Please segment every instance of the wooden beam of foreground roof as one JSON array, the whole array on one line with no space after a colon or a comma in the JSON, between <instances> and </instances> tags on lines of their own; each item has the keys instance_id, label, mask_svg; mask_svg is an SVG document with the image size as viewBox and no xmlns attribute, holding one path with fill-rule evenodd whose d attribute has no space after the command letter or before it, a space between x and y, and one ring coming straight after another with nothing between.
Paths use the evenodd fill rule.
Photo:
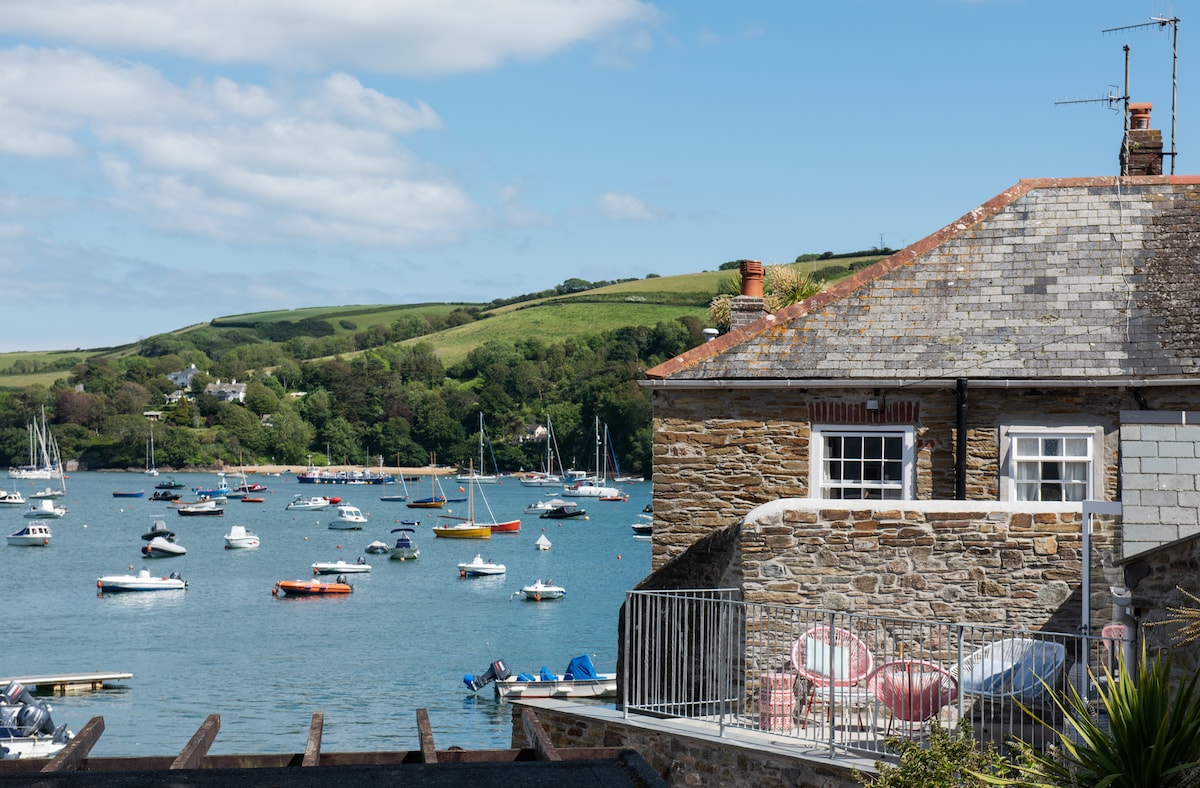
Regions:
<instances>
[{"instance_id":1,"label":"wooden beam of foreground roof","mask_svg":"<svg viewBox=\"0 0 1200 788\"><path fill-rule=\"evenodd\" d=\"M548 735L535 714L529 707L524 707L521 712L522 725L526 736L532 743L533 747L537 754L537 759L544 761L561 761L562 757L550 740Z\"/></svg>"},{"instance_id":2,"label":"wooden beam of foreground roof","mask_svg":"<svg viewBox=\"0 0 1200 788\"><path fill-rule=\"evenodd\" d=\"M79 769L104 730L104 721L102 715L90 719L80 731L73 737L69 743L44 765L41 771L46 773L55 772L75 771Z\"/></svg>"},{"instance_id":3,"label":"wooden beam of foreground roof","mask_svg":"<svg viewBox=\"0 0 1200 788\"><path fill-rule=\"evenodd\" d=\"M428 714L426 708L418 708L416 712L419 740L423 761L426 763L434 764L438 762L436 750Z\"/></svg>"},{"instance_id":4,"label":"wooden beam of foreground roof","mask_svg":"<svg viewBox=\"0 0 1200 788\"><path fill-rule=\"evenodd\" d=\"M323 712L316 711L312 715L306 747L302 762L302 767L318 766L320 761L320 753L323 730Z\"/></svg>"},{"instance_id":5,"label":"wooden beam of foreground roof","mask_svg":"<svg viewBox=\"0 0 1200 788\"><path fill-rule=\"evenodd\" d=\"M220 714L210 714L201 725L168 769L199 769L220 728Z\"/></svg>"}]
</instances>

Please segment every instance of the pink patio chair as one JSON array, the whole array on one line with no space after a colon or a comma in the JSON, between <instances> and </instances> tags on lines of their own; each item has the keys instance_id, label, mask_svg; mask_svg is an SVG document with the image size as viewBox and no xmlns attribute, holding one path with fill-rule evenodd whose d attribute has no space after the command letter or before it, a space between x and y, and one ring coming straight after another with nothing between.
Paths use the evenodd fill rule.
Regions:
<instances>
[{"instance_id":1,"label":"pink patio chair","mask_svg":"<svg viewBox=\"0 0 1200 788\"><path fill-rule=\"evenodd\" d=\"M804 727L818 700L835 707L857 708L862 726L861 710L875 702L864 683L874 667L874 659L866 644L851 632L842 628L819 626L809 629L792 644L792 664L797 674L808 683L808 694L803 713L802 727Z\"/></svg>"},{"instance_id":2,"label":"pink patio chair","mask_svg":"<svg viewBox=\"0 0 1200 788\"><path fill-rule=\"evenodd\" d=\"M940 710L955 700L958 695L957 681L949 671L931 662L913 659L901 659L883 663L872 674L868 680L870 691L891 714L886 733L890 733L892 722L899 720L909 724L909 734L913 734L913 723L919 725L937 715Z\"/></svg>"}]
</instances>

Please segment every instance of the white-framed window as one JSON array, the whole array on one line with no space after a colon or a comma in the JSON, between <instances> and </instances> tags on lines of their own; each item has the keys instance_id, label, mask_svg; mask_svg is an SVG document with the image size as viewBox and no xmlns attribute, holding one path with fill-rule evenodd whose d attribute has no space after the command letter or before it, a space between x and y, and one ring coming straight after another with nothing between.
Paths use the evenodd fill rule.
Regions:
<instances>
[{"instance_id":1,"label":"white-framed window","mask_svg":"<svg viewBox=\"0 0 1200 788\"><path fill-rule=\"evenodd\" d=\"M845 425L813 425L810 445L812 453L810 489L813 497L828 499L882 500L908 500L914 496L915 428L899 426L879 427L849 427Z\"/></svg>"},{"instance_id":2,"label":"white-framed window","mask_svg":"<svg viewBox=\"0 0 1200 788\"><path fill-rule=\"evenodd\" d=\"M1098 427L1081 426L1010 426L1000 429L1003 462L1001 470L1001 498L1005 500L1028 501L1059 501L1076 502L1093 499L1102 485L1097 477L1104 464L1099 454L1103 445L1103 429Z\"/></svg>"}]
</instances>

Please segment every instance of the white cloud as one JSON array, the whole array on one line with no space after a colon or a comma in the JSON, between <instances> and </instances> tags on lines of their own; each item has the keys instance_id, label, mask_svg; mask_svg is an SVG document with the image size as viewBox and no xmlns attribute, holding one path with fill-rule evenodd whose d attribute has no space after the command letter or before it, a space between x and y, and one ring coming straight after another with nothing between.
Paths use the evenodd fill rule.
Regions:
<instances>
[{"instance_id":1,"label":"white cloud","mask_svg":"<svg viewBox=\"0 0 1200 788\"><path fill-rule=\"evenodd\" d=\"M440 117L424 103L411 105L368 88L350 75L335 72L298 99L223 77L177 86L147 66L107 61L85 53L24 47L0 52L0 114L7 118L0 136L0 152L16 156L92 156L115 190L108 204L140 217L152 227L232 241L265 242L275 238L291 244L303 239L388 246L419 246L453 239L478 221L473 203L451 180L414 158L398 140L397 135L441 127ZM97 153L80 142L86 137Z\"/></svg>"},{"instance_id":2,"label":"white cloud","mask_svg":"<svg viewBox=\"0 0 1200 788\"><path fill-rule=\"evenodd\" d=\"M26 3L7 3L0 17L0 33L37 37L74 46L124 52L172 54L216 63L259 63L324 70L341 66L383 73L452 73L489 68L510 60L541 58L583 41L601 38L631 23L652 21L658 14L653 7L639 0L474 0L238 0L39 0Z\"/></svg>"},{"instance_id":3,"label":"white cloud","mask_svg":"<svg viewBox=\"0 0 1200 788\"><path fill-rule=\"evenodd\" d=\"M663 217L665 212L654 209L649 206L642 200L631 195L612 192L607 192L600 196L597 202L597 207L608 218L615 221L646 221Z\"/></svg>"}]
</instances>

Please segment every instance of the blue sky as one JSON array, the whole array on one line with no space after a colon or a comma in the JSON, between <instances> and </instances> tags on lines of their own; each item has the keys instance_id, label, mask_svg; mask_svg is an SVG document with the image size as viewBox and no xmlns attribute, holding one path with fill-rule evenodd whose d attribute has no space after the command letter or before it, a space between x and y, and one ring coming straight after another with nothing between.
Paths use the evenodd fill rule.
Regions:
<instances>
[{"instance_id":1,"label":"blue sky","mask_svg":"<svg viewBox=\"0 0 1200 788\"><path fill-rule=\"evenodd\" d=\"M1196 173L1196 78L1188 3L1103 0L710 1L568 0L3 0L0 19L0 351L89 348L120 344L231 313L325 305L487 300L546 289L574 276L592 281L702 271L740 257L788 263L801 253L907 245L943 227L1023 178L1116 175L1123 116L1103 103L1060 105L1056 102L1122 95L1128 43L1131 97L1154 104L1153 121L1170 147L1171 27L1102 33L1104 29L1180 16L1177 174Z\"/></svg>"}]
</instances>

